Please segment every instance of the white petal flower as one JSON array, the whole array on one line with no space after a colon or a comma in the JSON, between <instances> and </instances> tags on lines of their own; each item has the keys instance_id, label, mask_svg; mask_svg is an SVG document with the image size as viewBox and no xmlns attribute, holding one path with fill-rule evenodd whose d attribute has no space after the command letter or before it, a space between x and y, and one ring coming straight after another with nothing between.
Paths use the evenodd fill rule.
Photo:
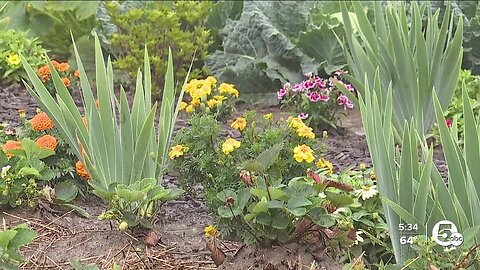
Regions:
<instances>
[{"instance_id":1,"label":"white petal flower","mask_svg":"<svg viewBox=\"0 0 480 270\"><path fill-rule=\"evenodd\" d=\"M378 194L378 191L376 185L372 185L374 186L363 186L362 189L356 190L355 193L357 196L361 196L362 199L365 200L369 199L373 197Z\"/></svg>"},{"instance_id":2,"label":"white petal flower","mask_svg":"<svg viewBox=\"0 0 480 270\"><path fill-rule=\"evenodd\" d=\"M4 167L3 167L1 171L0 177L3 178L5 178L7 173L11 167L12 166L8 165Z\"/></svg>"},{"instance_id":3,"label":"white petal flower","mask_svg":"<svg viewBox=\"0 0 480 270\"><path fill-rule=\"evenodd\" d=\"M360 231L356 231L356 239L354 245L358 245L360 243L364 241L364 239L361 235L363 232L359 230Z\"/></svg>"},{"instance_id":4,"label":"white petal flower","mask_svg":"<svg viewBox=\"0 0 480 270\"><path fill-rule=\"evenodd\" d=\"M344 212L346 212L346 208L342 207L338 208L332 213L334 214L338 214Z\"/></svg>"},{"instance_id":5,"label":"white petal flower","mask_svg":"<svg viewBox=\"0 0 480 270\"><path fill-rule=\"evenodd\" d=\"M327 197L325 193L324 192L320 192L318 195L320 198L325 199Z\"/></svg>"}]
</instances>

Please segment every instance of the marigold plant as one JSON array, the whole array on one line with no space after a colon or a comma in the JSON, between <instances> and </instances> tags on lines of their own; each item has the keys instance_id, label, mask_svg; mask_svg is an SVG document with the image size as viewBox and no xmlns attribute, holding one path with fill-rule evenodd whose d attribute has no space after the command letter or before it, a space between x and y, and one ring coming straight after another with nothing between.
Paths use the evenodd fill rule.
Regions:
<instances>
[{"instance_id":1,"label":"marigold plant","mask_svg":"<svg viewBox=\"0 0 480 270\"><path fill-rule=\"evenodd\" d=\"M55 70L57 71L61 78L62 82L65 86L65 87L71 91L70 87L73 82L77 83L79 81L80 75L79 71L77 70L72 71L69 63L65 62L59 62L55 60L52 60L51 63ZM52 73L48 64L47 64L37 69L37 74L45 85L49 92L53 94L55 89L54 84L52 80L51 73Z\"/></svg>"},{"instance_id":2,"label":"marigold plant","mask_svg":"<svg viewBox=\"0 0 480 270\"><path fill-rule=\"evenodd\" d=\"M222 83L217 88L217 78L210 76L205 79L193 79L185 86L186 100L181 103L180 109L185 111L190 114L195 113L212 113L217 117L224 118L230 115L233 110L233 106L236 100L239 96L239 92L233 84ZM238 127L241 127L242 123L237 123Z\"/></svg>"}]
</instances>

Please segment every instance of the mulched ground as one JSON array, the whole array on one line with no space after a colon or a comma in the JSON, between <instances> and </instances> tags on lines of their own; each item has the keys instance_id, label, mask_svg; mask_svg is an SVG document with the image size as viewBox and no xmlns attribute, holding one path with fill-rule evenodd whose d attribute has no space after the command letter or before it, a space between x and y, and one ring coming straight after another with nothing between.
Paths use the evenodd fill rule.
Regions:
<instances>
[{"instance_id":1,"label":"mulched ground","mask_svg":"<svg viewBox=\"0 0 480 270\"><path fill-rule=\"evenodd\" d=\"M37 231L38 236L34 242L22 251L28 260L22 265L22 269L71 269L68 263L69 259L77 259L84 263L96 263L102 269L110 269L114 262L123 265L123 269L216 269L206 248L203 233L204 227L213 223L213 218L205 204L200 187L191 194L165 204L159 217L156 232L160 237L161 243L153 247L143 245L145 235L126 235L118 231L115 225L95 219L104 208L102 201L91 195L78 199L77 204L85 208L92 215L92 219L83 219L70 212L57 216L45 211L30 212L26 209L0 209L0 222L4 217L6 226L27 222ZM362 163L371 165L368 149L362 130L360 116L355 112L346 118L344 124L349 130L343 135L331 134L327 142L328 147L325 157L334 163L337 171L352 165ZM0 87L0 120L13 125L18 122L18 109L25 109L28 117L33 117L38 106L22 86ZM236 242L222 241L227 255L232 254L241 246ZM279 108L251 106L261 112L279 112ZM176 185L175 178L167 177L165 181L168 187ZM178 126L185 126L185 120L179 119ZM444 166L443 160L439 157L436 163ZM77 101L79 95L75 94Z\"/></svg>"}]
</instances>

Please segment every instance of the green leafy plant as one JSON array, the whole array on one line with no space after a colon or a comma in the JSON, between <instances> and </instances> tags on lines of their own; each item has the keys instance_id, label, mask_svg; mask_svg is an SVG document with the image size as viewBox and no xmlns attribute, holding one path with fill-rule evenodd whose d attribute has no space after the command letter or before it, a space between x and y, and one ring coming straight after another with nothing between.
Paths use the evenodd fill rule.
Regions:
<instances>
[{"instance_id":1,"label":"green leafy plant","mask_svg":"<svg viewBox=\"0 0 480 270\"><path fill-rule=\"evenodd\" d=\"M343 95L334 84L332 80L341 80L341 75L346 71L337 71L335 76L328 79L323 79L311 73L306 74L307 79L297 84L286 83L283 88L277 91L277 98L281 100L282 107L286 107L293 112L297 116L305 121L305 123L316 128L336 128L339 121L337 113L342 104L344 110L353 109L353 103L349 100L347 96ZM356 92L349 83L344 85L349 91Z\"/></svg>"},{"instance_id":2,"label":"green leafy plant","mask_svg":"<svg viewBox=\"0 0 480 270\"><path fill-rule=\"evenodd\" d=\"M9 229L4 228L4 230L0 231L0 268L8 270L13 270L20 269L17 265L24 261L24 257L18 253L18 249L32 242L36 235L35 231L32 230L27 227L27 224L21 224Z\"/></svg>"},{"instance_id":3,"label":"green leafy plant","mask_svg":"<svg viewBox=\"0 0 480 270\"><path fill-rule=\"evenodd\" d=\"M96 24L95 14L96 14L99 1L80 2L78 1L64 1L56 3L49 1L17 1L11 3L6 7L5 14L10 18L11 22L9 27L18 30L29 30L29 34L33 37L38 37L44 47L49 50L49 54L55 59L64 61L70 58L73 53L72 41L70 37L71 32L79 40L84 40L85 37L91 36L91 32ZM25 57L28 54L24 53Z\"/></svg>"},{"instance_id":4,"label":"green leafy plant","mask_svg":"<svg viewBox=\"0 0 480 270\"><path fill-rule=\"evenodd\" d=\"M114 24L118 31L110 37L111 50L117 56L113 63L116 68L127 73L132 78L136 76L138 67L143 63L143 47L146 46L151 56L152 72L154 76L153 84L154 94L158 94L164 82L164 77L159 75L167 71L166 59L169 53L169 47L173 51L175 67L174 72L180 80L185 80L190 63L193 58L194 66L191 76L199 76L203 71L203 61L206 57L207 49L211 43L209 33L202 24L211 7L211 3L207 1L176 1L171 5L165 2L154 2L147 8L132 8L122 12L119 4L115 2L110 2L105 5L112 23Z\"/></svg>"},{"instance_id":5,"label":"green leafy plant","mask_svg":"<svg viewBox=\"0 0 480 270\"><path fill-rule=\"evenodd\" d=\"M33 67L38 67L45 62L44 56L45 52L41 45L41 42L36 38L30 38L27 36L27 32L14 30L0 31L0 70L1 80L9 82L19 82L22 78L26 80L27 75L21 65L21 61L19 55L21 53L26 55Z\"/></svg>"},{"instance_id":6,"label":"green leafy plant","mask_svg":"<svg viewBox=\"0 0 480 270\"><path fill-rule=\"evenodd\" d=\"M356 240L354 245L348 248L348 253L344 256L345 262L353 262L364 252L363 259L365 265L377 265L380 263L387 263L392 260L393 254L389 239L388 227L385 221L385 217L380 197L378 194L376 176L372 169L367 169L365 164L360 164L360 170L355 170L353 165L338 174L333 174L328 177L335 181L348 184L352 186L354 190L351 194L354 202L347 207L337 209L334 214L337 220L342 219L352 224L356 232ZM320 172L320 176L325 176Z\"/></svg>"},{"instance_id":7,"label":"green leafy plant","mask_svg":"<svg viewBox=\"0 0 480 270\"><path fill-rule=\"evenodd\" d=\"M345 27L347 41L344 48L350 70L354 76L349 76L348 80L352 83L361 96L365 96L364 83L368 82L371 87L374 83L375 75L378 68L382 87L374 88L381 106L386 107L387 90L391 84L393 97L396 101L393 105L393 125L398 134L395 139L400 140L403 134L404 122L413 119L415 127L423 134L429 132L434 120L434 108L432 100L433 92L437 93L443 110L447 107L455 90L462 59L462 44L463 26L461 18L455 30L452 26L454 18L451 14L451 10L448 6L440 26L439 23L439 11L432 15L429 4L423 4L420 8L416 2L411 3L411 23L407 24L406 8L404 2L397 8L390 4L384 13L380 2L375 2L375 21L374 26L369 22L361 3L353 1L352 5L358 21L359 39L355 34L350 17L344 4L342 4L342 15ZM426 28L422 28L422 16L426 10L428 15ZM354 100L353 96L348 91L344 91L345 95Z\"/></svg>"},{"instance_id":8,"label":"green leafy plant","mask_svg":"<svg viewBox=\"0 0 480 270\"><path fill-rule=\"evenodd\" d=\"M81 162L81 167L86 166L82 173L91 178L88 182L93 188L94 193L108 202L111 211L120 212L120 216L115 215L111 218L117 218L122 228L149 224L148 220L157 208L155 202L163 198L171 198L182 193L176 189L167 189L157 186L163 175L167 152L180 101L175 107L175 94L172 55L168 60L158 132L154 129L157 104L152 105L151 94L152 89L149 57L146 50L144 57L144 77L139 70L137 78L137 86L131 110L125 92L122 87L119 100L114 94L113 69L110 59L105 66L98 37L95 37L96 78L98 101L98 108L82 63L77 50L76 55L79 68L86 124L70 93L63 83L58 73L49 61L49 66L52 73L52 79L56 88L56 100L50 93L23 56L22 60L33 87L26 84L27 89L53 121L64 139Z\"/></svg>"},{"instance_id":9,"label":"green leafy plant","mask_svg":"<svg viewBox=\"0 0 480 270\"><path fill-rule=\"evenodd\" d=\"M245 235L250 234L246 241L250 239L267 246L276 243L286 243L299 240L316 233L320 239L335 241L348 245L353 243L352 235L353 227L350 223L337 223L332 213L332 209L349 206L353 201L349 195L338 192L332 191L333 187L319 179L315 180L305 177L299 177L289 180L286 186L266 173L280 155L284 144L276 144L264 151L254 159L246 161L242 168L250 173L251 181L248 187L235 191L227 189L219 192L217 198L223 205L218 208L218 214L220 218L230 220L236 230L243 230ZM348 191L350 187L338 184L336 189L343 188Z\"/></svg>"},{"instance_id":10,"label":"green leafy plant","mask_svg":"<svg viewBox=\"0 0 480 270\"><path fill-rule=\"evenodd\" d=\"M174 145L169 153L172 160L172 170L177 172L184 186L191 187L200 182L206 190L207 196L207 202L215 202L216 193L220 190L229 188L235 190L242 186L242 179L246 180L250 177L242 171L239 166L245 161L257 156L263 151L275 144L283 142L285 147L280 151L280 155L268 172L274 176L277 181L286 180L304 173L310 163L314 162L324 148L319 142L314 140L315 134L298 118L286 120L275 121L272 114L267 114L262 119L257 119L255 112L251 111L231 122L231 127L240 131L240 137L227 137L222 134L224 127L210 114L194 114L189 121L191 128L184 128L179 131L174 140ZM308 155L308 161L304 159L295 159L294 147L305 145L304 155ZM304 137L299 135L292 121L299 125L305 126L305 133L301 133Z\"/></svg>"},{"instance_id":11,"label":"green leafy plant","mask_svg":"<svg viewBox=\"0 0 480 270\"><path fill-rule=\"evenodd\" d=\"M31 207L35 207L38 203L38 198L41 194L37 186L40 181L48 181L53 178L53 174L49 167L41 160L55 154L51 149L42 148L30 139L26 138L20 142L10 141L3 145L4 152L0 152L0 165L2 169L0 180L0 204L8 204L13 207L20 205L25 203Z\"/></svg>"},{"instance_id":12,"label":"green leafy plant","mask_svg":"<svg viewBox=\"0 0 480 270\"><path fill-rule=\"evenodd\" d=\"M207 21L208 25L217 38L223 40L214 53L209 55L206 62L210 70L219 81L227 81L233 83L244 94L256 94L275 91L281 87L283 82L298 82L303 79L302 74L313 72L325 76L345 67L346 61L336 35L341 37L345 34L342 21L330 16L331 8L324 8L329 2L314 3L308 2L241 1L234 4L227 1L219 1ZM219 14L220 7L223 12Z\"/></svg>"},{"instance_id":13,"label":"green leafy plant","mask_svg":"<svg viewBox=\"0 0 480 270\"><path fill-rule=\"evenodd\" d=\"M418 256L406 262L405 265L415 269L476 269L480 267L479 262L480 254L478 250L480 248L479 244L472 248L465 248L461 247L453 249L446 249L448 250L439 249L437 244L433 239L422 236L416 236L412 247L418 254Z\"/></svg>"},{"instance_id":14,"label":"green leafy plant","mask_svg":"<svg viewBox=\"0 0 480 270\"><path fill-rule=\"evenodd\" d=\"M448 186L443 180L438 170L432 163L433 149L427 147L425 140L416 129L414 124L405 124L405 130L402 141L402 147L401 151L395 147L392 123L393 105L391 87L388 89L385 108L381 105L376 93L382 86L380 79L380 73L377 71L373 87L375 91L371 89L367 82L365 86L365 100L360 96L360 108L370 152L377 177L382 180L378 184L383 203L386 220L389 230L396 261L401 264L412 255L401 253L400 224L418 224L418 234L426 234L426 228L433 228L436 223L442 220L448 220L454 223L463 234L465 239L471 239L463 244L465 248L470 248L479 234L480 226L478 218L473 209L479 208L480 202L477 192L479 184L474 179L475 171L478 166L474 165L474 160L478 159L479 151L478 124L473 116L473 112L465 90L463 94L463 113L465 118L464 139L465 146L462 151L454 135L450 132L444 120L442 109L439 101L434 93L434 103L437 121L440 131L441 142L448 168ZM419 145L422 150L419 158Z\"/></svg>"}]
</instances>

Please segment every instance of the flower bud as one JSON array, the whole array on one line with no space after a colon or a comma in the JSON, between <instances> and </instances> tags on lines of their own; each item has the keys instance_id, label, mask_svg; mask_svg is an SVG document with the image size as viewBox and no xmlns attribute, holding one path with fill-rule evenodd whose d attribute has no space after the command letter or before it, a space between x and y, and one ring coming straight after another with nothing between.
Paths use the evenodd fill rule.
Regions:
<instances>
[{"instance_id":1,"label":"flower bud","mask_svg":"<svg viewBox=\"0 0 480 270\"><path fill-rule=\"evenodd\" d=\"M325 129L322 134L323 139L326 139L324 140L328 139L328 133Z\"/></svg>"},{"instance_id":2,"label":"flower bud","mask_svg":"<svg viewBox=\"0 0 480 270\"><path fill-rule=\"evenodd\" d=\"M211 109L208 107L206 107L205 110L206 113L209 114L211 113Z\"/></svg>"},{"instance_id":3,"label":"flower bud","mask_svg":"<svg viewBox=\"0 0 480 270\"><path fill-rule=\"evenodd\" d=\"M375 219L378 219L379 218L379 214L377 212L373 212L375 213L372 213L372 217Z\"/></svg>"},{"instance_id":4,"label":"flower bud","mask_svg":"<svg viewBox=\"0 0 480 270\"><path fill-rule=\"evenodd\" d=\"M22 120L24 120L26 116L26 114L25 109L20 109L18 110L19 114L19 118Z\"/></svg>"},{"instance_id":5,"label":"flower bud","mask_svg":"<svg viewBox=\"0 0 480 270\"><path fill-rule=\"evenodd\" d=\"M124 221L122 221L119 225L119 230L123 232L127 230L128 228L128 223Z\"/></svg>"},{"instance_id":6,"label":"flower bud","mask_svg":"<svg viewBox=\"0 0 480 270\"><path fill-rule=\"evenodd\" d=\"M366 167L365 163L361 163L359 166L361 171L364 172L366 171Z\"/></svg>"},{"instance_id":7,"label":"flower bud","mask_svg":"<svg viewBox=\"0 0 480 270\"><path fill-rule=\"evenodd\" d=\"M203 110L207 109L206 108L205 104L203 102L201 103L200 104L200 108Z\"/></svg>"}]
</instances>

